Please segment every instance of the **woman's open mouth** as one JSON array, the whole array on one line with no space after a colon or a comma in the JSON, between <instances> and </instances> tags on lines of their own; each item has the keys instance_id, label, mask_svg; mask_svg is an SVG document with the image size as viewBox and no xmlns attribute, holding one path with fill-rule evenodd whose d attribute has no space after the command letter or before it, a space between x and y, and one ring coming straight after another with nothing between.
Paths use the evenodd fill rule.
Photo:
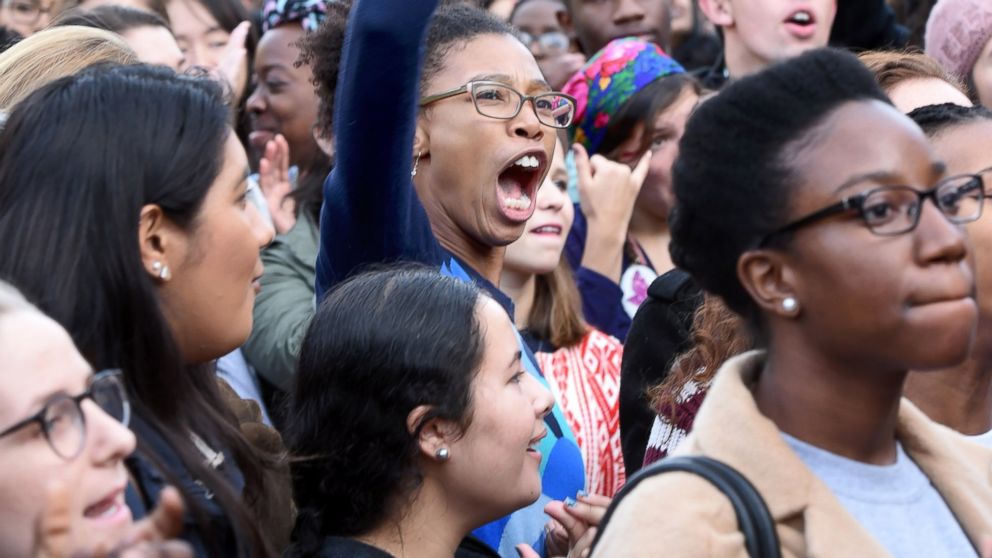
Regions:
<instances>
[{"instance_id":1,"label":"woman's open mouth","mask_svg":"<svg viewBox=\"0 0 992 558\"><path fill-rule=\"evenodd\" d=\"M547 155L541 150L530 150L516 156L511 162L506 165L497 177L497 201L502 214L509 220L516 223L526 222L532 215L536 206L535 202L537 189L545 173L548 163Z\"/></svg>"},{"instance_id":2,"label":"woman's open mouth","mask_svg":"<svg viewBox=\"0 0 992 558\"><path fill-rule=\"evenodd\" d=\"M132 521L131 511L125 502L123 490L117 490L105 498L85 508L83 514L85 518L96 522L109 524L128 523Z\"/></svg>"},{"instance_id":3,"label":"woman's open mouth","mask_svg":"<svg viewBox=\"0 0 992 558\"><path fill-rule=\"evenodd\" d=\"M817 28L817 24L815 15L812 10L804 9L800 9L790 14L788 18L784 21L785 26L789 33L798 39L805 40L812 38L816 34Z\"/></svg>"}]
</instances>

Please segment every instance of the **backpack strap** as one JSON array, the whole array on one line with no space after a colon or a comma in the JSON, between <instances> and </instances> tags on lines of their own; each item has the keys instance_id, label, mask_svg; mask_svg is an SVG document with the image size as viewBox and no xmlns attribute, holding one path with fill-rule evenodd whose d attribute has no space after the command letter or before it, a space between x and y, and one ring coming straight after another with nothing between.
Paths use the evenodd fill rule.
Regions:
<instances>
[{"instance_id":1,"label":"backpack strap","mask_svg":"<svg viewBox=\"0 0 992 558\"><path fill-rule=\"evenodd\" d=\"M744 536L746 549L751 558L780 558L781 554L779 542L773 519L763 499L751 483L735 469L720 461L704 456L678 456L665 459L641 470L631 478L615 496L602 520L592 546L593 552L619 503L644 480L671 471L687 472L700 476L712 484L726 496L733 506L739 527Z\"/></svg>"}]
</instances>

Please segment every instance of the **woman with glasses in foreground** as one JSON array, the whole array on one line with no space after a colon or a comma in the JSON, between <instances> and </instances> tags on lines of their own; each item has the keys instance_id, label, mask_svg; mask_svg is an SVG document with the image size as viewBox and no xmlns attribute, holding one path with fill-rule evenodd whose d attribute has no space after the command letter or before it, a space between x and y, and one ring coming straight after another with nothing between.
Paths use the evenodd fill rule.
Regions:
<instances>
[{"instance_id":1,"label":"woman with glasses in foreground","mask_svg":"<svg viewBox=\"0 0 992 558\"><path fill-rule=\"evenodd\" d=\"M337 163L325 184L317 268L317 298L357 269L380 262L417 261L440 269L445 274L476 283L513 318L513 303L498 287L505 247L520 237L536 206L537 190L548 170L559 130L569 127L574 114L574 99L550 89L528 49L514 37L512 28L483 12L466 6L445 7L433 14L437 1L378 0L356 3L350 16L334 115ZM540 444L543 493L535 503L474 532L480 539L504 556L516 556L515 545L524 543L544 548L545 504L574 496L585 487L582 457L559 406L545 418L549 434ZM533 354L518 336L524 370L545 384ZM458 466L470 457L453 452L444 467Z\"/></svg>"},{"instance_id":2,"label":"woman with glasses in foreground","mask_svg":"<svg viewBox=\"0 0 992 558\"><path fill-rule=\"evenodd\" d=\"M129 556L159 555L188 556L190 551L182 543L161 541L181 529L181 504L174 490L165 497L169 502L156 523L134 524L129 508L124 504L124 491L129 479L124 460L135 448L135 437L127 428L131 408L118 370L93 373L63 328L28 303L15 289L0 281L0 351L5 356L0 365L0 466L4 472L0 482L0 545L8 556L64 556L112 549L129 552Z\"/></svg>"},{"instance_id":3,"label":"woman with glasses in foreground","mask_svg":"<svg viewBox=\"0 0 992 558\"><path fill-rule=\"evenodd\" d=\"M970 248L963 225L981 217L984 194L980 175L949 175L917 126L893 107L865 68L850 54L820 49L739 81L700 107L688 126L674 171L676 203L672 221L674 262L746 320L762 349L733 358L720 369L695 420L694 430L675 453L703 455L725 462L747 477L764 499L774 520L783 556L977 556L983 538L992 532L992 488L988 475L992 454L929 420L901 394L908 373L949 367L965 360L971 347L977 316ZM650 556L653 548L665 548L668 556L744 556L746 551L729 501L705 480L682 472L645 479L617 508L593 556Z\"/></svg>"}]
</instances>

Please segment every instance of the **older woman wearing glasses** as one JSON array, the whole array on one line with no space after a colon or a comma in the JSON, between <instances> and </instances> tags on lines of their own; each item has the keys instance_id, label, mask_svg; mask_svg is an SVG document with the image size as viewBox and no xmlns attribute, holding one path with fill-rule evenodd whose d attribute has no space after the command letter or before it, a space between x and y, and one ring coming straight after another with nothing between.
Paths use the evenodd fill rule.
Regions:
<instances>
[{"instance_id":1,"label":"older woman wearing glasses","mask_svg":"<svg viewBox=\"0 0 992 558\"><path fill-rule=\"evenodd\" d=\"M0 282L0 544L6 556L62 556L128 546L129 555L158 555L166 547L152 548L148 543L167 535L158 529L181 529L181 505L177 513L163 512L155 519L161 523L133 525L131 513L123 498L129 477L123 461L135 449L135 436L127 428L131 408L118 371L93 373L63 328L30 305L14 288ZM170 556L187 556L190 550L183 543L169 543ZM176 494L167 497L172 512L177 512Z\"/></svg>"},{"instance_id":2,"label":"older woman wearing glasses","mask_svg":"<svg viewBox=\"0 0 992 558\"><path fill-rule=\"evenodd\" d=\"M505 247L520 237L536 206L537 190L549 168L558 131L571 125L575 109L574 99L550 88L529 50L514 35L511 27L479 10L460 5L439 9L428 29L437 1L378 0L355 4L348 26L349 41L341 63L334 132L338 148L337 163L325 184L317 274L317 298L355 270L369 264L407 260L437 266L443 273L476 283L498 302L512 319L513 303L498 287ZM514 544L529 543L543 547L546 517L542 509L549 502L575 496L585 485L581 454L558 406L545 418L549 434L541 444L543 493L536 503L475 532L484 543L504 555L514 556ZM532 353L519 339L523 369L544 382ZM477 464L460 465L467 457L453 454L439 467L481 466Z\"/></svg>"}]
</instances>

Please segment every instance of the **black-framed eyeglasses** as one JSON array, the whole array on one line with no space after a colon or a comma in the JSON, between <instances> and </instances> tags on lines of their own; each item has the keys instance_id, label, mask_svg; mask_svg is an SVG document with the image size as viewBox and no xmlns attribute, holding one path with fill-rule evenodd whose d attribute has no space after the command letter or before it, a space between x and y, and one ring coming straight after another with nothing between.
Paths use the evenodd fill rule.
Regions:
<instances>
[{"instance_id":1,"label":"black-framed eyeglasses","mask_svg":"<svg viewBox=\"0 0 992 558\"><path fill-rule=\"evenodd\" d=\"M529 48L536 43L540 47L542 52L546 54L559 54L566 51L570 45L570 39L566 34L560 31L549 31L541 34L533 35L524 31L518 31L517 34L521 42Z\"/></svg>"},{"instance_id":2,"label":"black-framed eyeglasses","mask_svg":"<svg viewBox=\"0 0 992 558\"><path fill-rule=\"evenodd\" d=\"M418 106L423 107L435 102L464 93L470 94L477 112L486 117L503 120L513 119L517 116L526 101L531 101L534 112L540 122L550 127L563 129L569 127L573 120L576 108L576 102L574 98L566 94L558 92L551 92L530 96L524 95L506 84L490 81L472 81L460 87L421 98Z\"/></svg>"},{"instance_id":3,"label":"black-framed eyeglasses","mask_svg":"<svg viewBox=\"0 0 992 558\"><path fill-rule=\"evenodd\" d=\"M23 25L33 25L37 23L42 14L48 14L52 13L52 7L42 8L40 4L37 0L8 0L5 5L9 11L12 22Z\"/></svg>"},{"instance_id":4,"label":"black-framed eyeglasses","mask_svg":"<svg viewBox=\"0 0 992 558\"><path fill-rule=\"evenodd\" d=\"M130 405L123 383L120 370L107 370L94 374L88 390L76 396L57 394L47 401L40 411L20 421L0 432L0 439L35 423L40 426L47 442L55 453L66 460L71 460L79 455L85 444L86 430L85 417L81 405L84 400L90 399L105 412L125 426L129 424L130 412Z\"/></svg>"},{"instance_id":5,"label":"black-framed eyeglasses","mask_svg":"<svg viewBox=\"0 0 992 558\"><path fill-rule=\"evenodd\" d=\"M955 176L945 179L929 190L923 192L908 186L883 186L849 197L790 223L765 236L758 246L764 246L774 237L800 228L839 213L856 210L871 232L881 236L892 236L906 233L916 228L919 222L923 201L929 198L950 222L960 224L977 220L981 215L985 197L984 184L981 174Z\"/></svg>"}]
</instances>

